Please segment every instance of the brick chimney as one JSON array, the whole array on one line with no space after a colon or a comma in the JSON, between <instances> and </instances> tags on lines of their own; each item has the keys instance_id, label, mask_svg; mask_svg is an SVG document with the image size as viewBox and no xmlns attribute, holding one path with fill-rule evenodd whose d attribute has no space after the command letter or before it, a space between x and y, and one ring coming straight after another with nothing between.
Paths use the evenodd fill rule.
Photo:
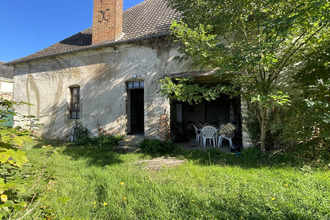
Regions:
<instances>
[{"instance_id":1,"label":"brick chimney","mask_svg":"<svg viewBox=\"0 0 330 220\"><path fill-rule=\"evenodd\" d=\"M92 43L100 42L107 40L114 40L122 35L122 27L123 5L123 0L94 0L93 21L92 39Z\"/></svg>"}]
</instances>

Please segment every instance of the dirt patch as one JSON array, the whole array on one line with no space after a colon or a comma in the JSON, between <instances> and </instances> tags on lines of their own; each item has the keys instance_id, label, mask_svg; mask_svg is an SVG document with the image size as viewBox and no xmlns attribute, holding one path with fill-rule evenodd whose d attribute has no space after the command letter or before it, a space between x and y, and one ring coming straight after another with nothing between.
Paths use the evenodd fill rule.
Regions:
<instances>
[{"instance_id":1,"label":"dirt patch","mask_svg":"<svg viewBox=\"0 0 330 220\"><path fill-rule=\"evenodd\" d=\"M188 160L182 159L178 159L174 157L159 157L151 160L147 160L137 161L135 164L137 165L146 164L144 168L145 169L149 170L158 171L165 168L177 166L181 164L186 162Z\"/></svg>"}]
</instances>

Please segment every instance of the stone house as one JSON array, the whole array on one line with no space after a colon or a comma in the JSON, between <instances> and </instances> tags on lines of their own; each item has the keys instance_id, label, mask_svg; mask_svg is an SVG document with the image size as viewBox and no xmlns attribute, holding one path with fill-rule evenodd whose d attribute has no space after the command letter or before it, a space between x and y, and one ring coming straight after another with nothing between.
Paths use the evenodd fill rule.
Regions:
<instances>
[{"instance_id":1,"label":"stone house","mask_svg":"<svg viewBox=\"0 0 330 220\"><path fill-rule=\"evenodd\" d=\"M113 134L126 135L140 133L149 138L168 139L172 126L178 122L185 128L189 127L189 123L195 121L210 121L218 123L233 120L243 129L238 135L242 137L244 148L249 145L248 133L244 131L244 121L241 113L245 114L244 107L239 99L231 100L223 94L218 100L193 106L183 103L172 102L158 93L160 79L166 76L174 77L193 76L198 83L209 84L220 82L213 75L212 71L201 71L192 68L189 62L178 62L174 59L178 54L178 45L172 42L169 37L169 29L172 19L179 19L179 14L168 6L164 0L151 0L145 1L123 12L123 0L94 0L93 26L36 53L8 63L15 68L14 87L14 100L32 103L32 106L18 106L16 110L24 115L35 115L43 125L41 132L45 137L69 139L76 120L80 121L93 135L97 135L100 131ZM22 123L17 120L16 125Z\"/></svg>"}]
</instances>

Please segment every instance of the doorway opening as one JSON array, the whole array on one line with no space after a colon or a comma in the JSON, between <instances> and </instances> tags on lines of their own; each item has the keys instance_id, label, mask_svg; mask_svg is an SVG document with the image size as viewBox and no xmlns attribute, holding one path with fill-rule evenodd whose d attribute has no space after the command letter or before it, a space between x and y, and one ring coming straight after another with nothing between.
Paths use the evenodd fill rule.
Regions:
<instances>
[{"instance_id":1,"label":"doorway opening","mask_svg":"<svg viewBox=\"0 0 330 220\"><path fill-rule=\"evenodd\" d=\"M144 134L144 82L142 81L134 81L128 83L128 134Z\"/></svg>"},{"instance_id":2,"label":"doorway opening","mask_svg":"<svg viewBox=\"0 0 330 220\"><path fill-rule=\"evenodd\" d=\"M217 129L217 136L219 134L221 127L229 123L233 125L235 129L233 132L232 143L237 147L242 146L242 126L241 103L241 97L232 97L224 93L220 93L218 98L214 100L208 101L204 99L198 104L190 104L186 102L172 101L171 104L171 133L172 141L178 143L185 143L188 138L189 140L188 145L195 146L201 146L201 140L198 135L203 127L207 126L211 126ZM218 78L211 75L209 76L194 76L194 82L201 86L211 87L220 84L230 86L230 82ZM231 151L229 142L225 139L224 147L226 147L225 151Z\"/></svg>"}]
</instances>

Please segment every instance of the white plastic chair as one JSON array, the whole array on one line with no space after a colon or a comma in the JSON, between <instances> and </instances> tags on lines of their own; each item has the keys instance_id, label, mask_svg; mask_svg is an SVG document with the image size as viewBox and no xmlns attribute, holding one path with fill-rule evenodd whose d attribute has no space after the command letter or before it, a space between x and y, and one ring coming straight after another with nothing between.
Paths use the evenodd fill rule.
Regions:
<instances>
[{"instance_id":1,"label":"white plastic chair","mask_svg":"<svg viewBox=\"0 0 330 220\"><path fill-rule=\"evenodd\" d=\"M218 147L219 149L222 144L222 139L225 139L229 141L230 148L232 145L232 139L234 136L234 131L231 131L231 132L223 134L221 132L219 135L218 143ZM221 125L221 127L223 126L225 125Z\"/></svg>"},{"instance_id":2,"label":"white plastic chair","mask_svg":"<svg viewBox=\"0 0 330 220\"><path fill-rule=\"evenodd\" d=\"M203 141L203 146L205 147L207 140L213 140L213 144L215 148L216 146L216 141L217 129L211 126L206 126L202 128L201 133ZM210 143L211 145L211 142Z\"/></svg>"},{"instance_id":3,"label":"white plastic chair","mask_svg":"<svg viewBox=\"0 0 330 220\"><path fill-rule=\"evenodd\" d=\"M193 127L195 131L196 135L196 142L200 143L198 142L202 141L202 138L201 133L199 128L197 128L197 126L193 124Z\"/></svg>"}]
</instances>

